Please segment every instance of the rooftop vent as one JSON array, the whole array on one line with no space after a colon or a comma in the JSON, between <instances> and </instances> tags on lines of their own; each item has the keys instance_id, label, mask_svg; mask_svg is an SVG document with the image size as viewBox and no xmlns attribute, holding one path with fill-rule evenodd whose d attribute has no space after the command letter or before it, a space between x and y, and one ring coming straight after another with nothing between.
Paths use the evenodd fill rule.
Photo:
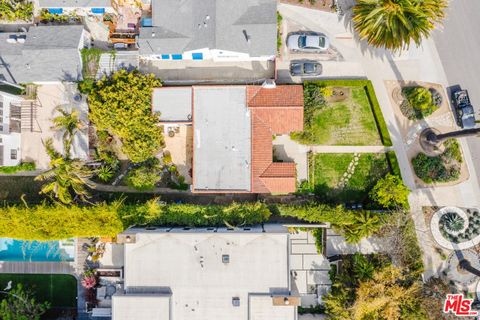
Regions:
<instances>
[{"instance_id":1,"label":"rooftop vent","mask_svg":"<svg viewBox=\"0 0 480 320\"><path fill-rule=\"evenodd\" d=\"M239 307L240 305L240 298L238 297L233 297L232 300L232 305L235 307Z\"/></svg>"},{"instance_id":2,"label":"rooftop vent","mask_svg":"<svg viewBox=\"0 0 480 320\"><path fill-rule=\"evenodd\" d=\"M227 264L230 262L229 255L225 254L226 255L222 255L222 263Z\"/></svg>"}]
</instances>

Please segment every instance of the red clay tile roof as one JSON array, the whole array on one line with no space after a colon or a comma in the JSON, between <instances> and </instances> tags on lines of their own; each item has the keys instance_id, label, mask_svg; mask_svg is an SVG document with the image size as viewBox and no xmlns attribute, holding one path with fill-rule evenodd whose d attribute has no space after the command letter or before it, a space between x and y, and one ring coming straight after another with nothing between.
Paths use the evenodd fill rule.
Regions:
<instances>
[{"instance_id":1,"label":"red clay tile roof","mask_svg":"<svg viewBox=\"0 0 480 320\"><path fill-rule=\"evenodd\" d=\"M283 85L273 88L264 88L260 86L247 86L247 104L250 109L256 111L258 117L260 118L270 127L273 134L287 134L293 131L303 131L303 112L304 108L303 87L300 85Z\"/></svg>"},{"instance_id":2,"label":"red clay tile roof","mask_svg":"<svg viewBox=\"0 0 480 320\"><path fill-rule=\"evenodd\" d=\"M264 88L261 86L247 86L247 103L250 108L263 107L298 107L303 109L304 104L303 87L302 85L280 85L273 88Z\"/></svg>"},{"instance_id":3,"label":"red clay tile roof","mask_svg":"<svg viewBox=\"0 0 480 320\"><path fill-rule=\"evenodd\" d=\"M287 134L293 131L303 131L303 87L300 85L283 85L270 89L266 89L259 86L247 86L247 104L251 111L252 127L252 192L257 193L289 193L296 191L296 170L295 163L273 163L272 136L275 134Z\"/></svg>"}]
</instances>

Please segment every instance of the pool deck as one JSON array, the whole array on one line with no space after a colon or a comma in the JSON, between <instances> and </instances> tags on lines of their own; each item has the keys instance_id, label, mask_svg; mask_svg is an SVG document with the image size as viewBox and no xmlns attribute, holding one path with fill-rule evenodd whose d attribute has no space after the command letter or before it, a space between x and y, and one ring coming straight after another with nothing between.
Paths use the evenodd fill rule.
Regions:
<instances>
[{"instance_id":1,"label":"pool deck","mask_svg":"<svg viewBox=\"0 0 480 320\"><path fill-rule=\"evenodd\" d=\"M18 273L41 274L75 274L75 264L72 262L30 262L4 261L0 261L0 273Z\"/></svg>"}]
</instances>

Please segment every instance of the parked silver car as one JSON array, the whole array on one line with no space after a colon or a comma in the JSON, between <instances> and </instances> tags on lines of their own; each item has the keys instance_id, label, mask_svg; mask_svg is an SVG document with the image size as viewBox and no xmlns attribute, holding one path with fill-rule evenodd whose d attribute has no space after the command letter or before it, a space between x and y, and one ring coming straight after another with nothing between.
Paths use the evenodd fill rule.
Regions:
<instances>
[{"instance_id":1,"label":"parked silver car","mask_svg":"<svg viewBox=\"0 0 480 320\"><path fill-rule=\"evenodd\" d=\"M330 45L329 39L325 35L320 33L315 33L297 32L291 34L287 37L287 41L286 41L288 49L293 51L312 52L318 52L323 51L328 49Z\"/></svg>"},{"instance_id":2,"label":"parked silver car","mask_svg":"<svg viewBox=\"0 0 480 320\"><path fill-rule=\"evenodd\" d=\"M306 77L311 76L317 76L321 74L322 70L322 66L319 62L310 60L293 60L290 64L290 72L291 76L302 76Z\"/></svg>"}]
</instances>

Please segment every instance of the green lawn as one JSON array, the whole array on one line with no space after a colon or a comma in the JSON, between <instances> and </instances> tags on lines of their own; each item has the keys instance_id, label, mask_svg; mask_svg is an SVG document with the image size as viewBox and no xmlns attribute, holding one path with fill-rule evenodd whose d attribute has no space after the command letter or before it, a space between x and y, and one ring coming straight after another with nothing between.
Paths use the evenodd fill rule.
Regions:
<instances>
[{"instance_id":1,"label":"green lawn","mask_svg":"<svg viewBox=\"0 0 480 320\"><path fill-rule=\"evenodd\" d=\"M77 304L76 298L77 296L77 281L72 275L42 274L4 274L0 274L0 288L2 289L6 287L9 281L12 281L12 285L15 286L19 283L22 283L24 287L27 287L32 290L35 294L37 301L42 302L47 301L51 303L52 308L76 308ZM0 299L3 298L1 294Z\"/></svg>"},{"instance_id":2,"label":"green lawn","mask_svg":"<svg viewBox=\"0 0 480 320\"><path fill-rule=\"evenodd\" d=\"M302 144L313 145L391 145L390 137L371 83L367 80L325 80L321 81L304 82L305 112L304 131L292 133L291 137ZM331 96L333 90L336 94ZM337 94L342 91L342 95Z\"/></svg>"},{"instance_id":3,"label":"green lawn","mask_svg":"<svg viewBox=\"0 0 480 320\"><path fill-rule=\"evenodd\" d=\"M365 203L368 198L368 193L379 179L389 172L389 166L385 154L359 154L358 163L350 177L342 186L342 178L347 171L354 158L354 154L315 154L310 157L310 186L318 196L330 202L341 203Z\"/></svg>"}]
</instances>

